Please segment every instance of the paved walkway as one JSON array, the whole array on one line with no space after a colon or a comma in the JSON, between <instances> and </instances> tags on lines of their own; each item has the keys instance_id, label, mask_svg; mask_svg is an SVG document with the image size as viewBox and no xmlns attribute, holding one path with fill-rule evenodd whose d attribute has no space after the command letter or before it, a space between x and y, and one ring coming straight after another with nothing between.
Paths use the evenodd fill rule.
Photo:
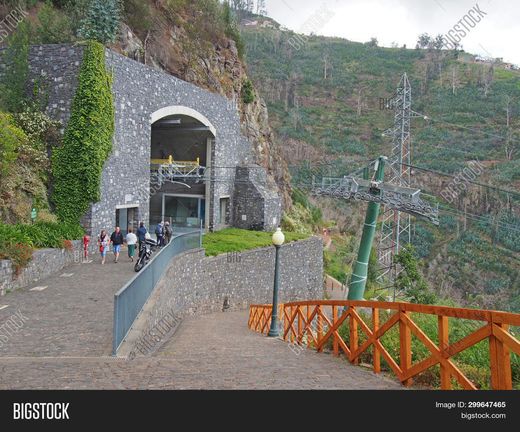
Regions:
<instances>
[{"instance_id":1,"label":"paved walkway","mask_svg":"<svg viewBox=\"0 0 520 432\"><path fill-rule=\"evenodd\" d=\"M113 263L113 257L108 255L105 265L101 265L97 255L94 262L82 264L72 264L55 276L42 280L35 284L0 297L0 307L9 306L0 310L0 325L18 311L27 318L23 327L5 343L0 345L0 357L11 356L94 356L111 355L112 345L113 296L124 284L134 276L133 266L126 256L122 256L117 264Z\"/></svg>"},{"instance_id":2,"label":"paved walkway","mask_svg":"<svg viewBox=\"0 0 520 432\"><path fill-rule=\"evenodd\" d=\"M109 261L103 268L97 263L71 265L59 275L40 282L36 286L48 286L42 291L30 291L31 287L0 297L0 306L8 304L7 308L0 310L0 325L18 310L27 318L22 329L0 347L0 389L401 389L400 383L383 376L376 376L371 371L350 365L346 360L308 350L295 354L285 342L252 332L247 327L247 312L232 312L218 313L186 319L172 338L153 356L129 360L110 357L112 334L113 294L135 274L130 263L124 259L116 265Z\"/></svg>"}]
</instances>

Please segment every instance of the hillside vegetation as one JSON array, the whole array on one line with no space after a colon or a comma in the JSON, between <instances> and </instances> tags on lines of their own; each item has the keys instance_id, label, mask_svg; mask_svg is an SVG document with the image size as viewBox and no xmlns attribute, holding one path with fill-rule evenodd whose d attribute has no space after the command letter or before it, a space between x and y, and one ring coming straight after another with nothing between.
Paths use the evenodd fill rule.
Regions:
<instances>
[{"instance_id":1,"label":"hillside vegetation","mask_svg":"<svg viewBox=\"0 0 520 432\"><path fill-rule=\"evenodd\" d=\"M268 104L271 124L283 146L282 152L292 169L294 187L298 187L314 168L325 163L328 172L346 175L381 154L390 155L391 141L382 133L393 126L392 98L403 73L407 72L412 88L414 110L422 115L412 120L412 164L456 176L471 161L478 160L485 168L475 181L518 193L510 194L468 183L452 202L445 201L440 194L453 179L436 173L414 169L412 182L429 194L436 195L442 207L440 227L436 227L424 221L416 221L413 240L422 270L430 284L440 296L470 306L520 311L520 206L520 72L506 69L500 62L478 64L471 55L463 52L434 49L380 48L375 41L359 43L342 39L313 36L305 37L305 44L293 44L294 32L249 26L242 29L246 45L246 59L253 81ZM359 236L365 205L311 199L326 215L325 219L339 221L332 251L327 253L328 271L344 282L348 282Z\"/></svg>"}]
</instances>

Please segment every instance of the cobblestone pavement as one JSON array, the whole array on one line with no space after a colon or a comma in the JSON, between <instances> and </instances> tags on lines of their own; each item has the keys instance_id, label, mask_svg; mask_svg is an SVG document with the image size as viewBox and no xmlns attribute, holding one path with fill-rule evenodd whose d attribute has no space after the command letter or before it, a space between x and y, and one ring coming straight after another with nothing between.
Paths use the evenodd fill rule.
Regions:
<instances>
[{"instance_id":1,"label":"cobblestone pavement","mask_svg":"<svg viewBox=\"0 0 520 432\"><path fill-rule=\"evenodd\" d=\"M13 356L93 356L110 355L112 339L113 295L134 275L133 266L123 252L118 263L113 263L113 256L109 253L105 265L101 265L97 255L94 262L69 265L56 275L38 282L26 288L16 290L0 298L0 307L9 306L0 310L0 326L11 316L19 311L24 321L23 327L9 337L8 341L0 344L0 357Z\"/></svg>"},{"instance_id":2,"label":"cobblestone pavement","mask_svg":"<svg viewBox=\"0 0 520 432\"><path fill-rule=\"evenodd\" d=\"M153 356L129 360L106 357L6 357L0 358L0 389L216 389L402 389L398 382L359 367L352 366L343 359L306 350L297 355L291 351L287 343L252 332L247 327L247 312L227 312L189 318L184 321L175 335Z\"/></svg>"}]
</instances>

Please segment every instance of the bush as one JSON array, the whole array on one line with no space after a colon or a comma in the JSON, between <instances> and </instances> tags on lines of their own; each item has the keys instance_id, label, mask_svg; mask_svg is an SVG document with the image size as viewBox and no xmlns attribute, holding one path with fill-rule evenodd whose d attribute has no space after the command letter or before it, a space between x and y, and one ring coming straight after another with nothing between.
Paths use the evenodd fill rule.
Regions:
<instances>
[{"instance_id":1,"label":"bush","mask_svg":"<svg viewBox=\"0 0 520 432\"><path fill-rule=\"evenodd\" d=\"M15 274L19 275L22 269L27 266L32 258L33 249L30 245L22 243L15 244L10 244L0 249L0 259L8 259L12 261L14 265L15 269Z\"/></svg>"},{"instance_id":2,"label":"bush","mask_svg":"<svg viewBox=\"0 0 520 432\"><path fill-rule=\"evenodd\" d=\"M66 248L70 250L72 246L71 240L79 239L83 236L84 232L79 224L71 224L39 222L31 225L21 224L12 225L0 224L0 259L11 259L15 266L17 274L26 266L32 257L33 248Z\"/></svg>"},{"instance_id":3,"label":"bush","mask_svg":"<svg viewBox=\"0 0 520 432\"><path fill-rule=\"evenodd\" d=\"M120 25L121 13L119 2L118 0L91 0L87 8L86 17L82 20L80 28L78 32L78 36L84 39L93 40L97 41L103 44L114 43Z\"/></svg>"},{"instance_id":4,"label":"bush","mask_svg":"<svg viewBox=\"0 0 520 432\"><path fill-rule=\"evenodd\" d=\"M414 303L427 304L434 304L437 300L435 293L431 291L427 283L418 267L418 260L414 248L411 244L407 244L394 258L394 262L402 267L402 270L395 280L396 287L400 290L404 291L405 295Z\"/></svg>"},{"instance_id":5,"label":"bush","mask_svg":"<svg viewBox=\"0 0 520 432\"><path fill-rule=\"evenodd\" d=\"M243 84L241 92L243 103L248 104L252 103L255 99L254 94L254 90L252 82L248 80L243 83Z\"/></svg>"},{"instance_id":6,"label":"bush","mask_svg":"<svg viewBox=\"0 0 520 432\"><path fill-rule=\"evenodd\" d=\"M84 57L79 76L79 84L73 100L70 120L65 131L63 139L63 145L55 150L52 156L52 172L54 179L54 187L53 200L56 205L56 212L60 220L77 223L88 209L90 204L99 200L101 175L104 163L112 148L112 139L114 131L114 111L111 88L111 80L105 68L104 47L98 43L90 41L85 48Z\"/></svg>"},{"instance_id":7,"label":"bush","mask_svg":"<svg viewBox=\"0 0 520 432\"><path fill-rule=\"evenodd\" d=\"M17 149L28 143L27 137L22 130L15 125L11 115L0 112L0 177L8 175L11 165L17 158Z\"/></svg>"},{"instance_id":8,"label":"bush","mask_svg":"<svg viewBox=\"0 0 520 432\"><path fill-rule=\"evenodd\" d=\"M281 225L284 231L304 234L308 234L312 233L313 221L313 217L309 209L305 208L301 204L297 203L288 211L283 213Z\"/></svg>"},{"instance_id":9,"label":"bush","mask_svg":"<svg viewBox=\"0 0 520 432\"><path fill-rule=\"evenodd\" d=\"M80 239L84 233L83 228L78 224L66 223L38 222L34 224L0 224L0 250L4 249L7 245L22 244L26 244L32 247L41 248L62 248L64 240L71 240Z\"/></svg>"}]
</instances>

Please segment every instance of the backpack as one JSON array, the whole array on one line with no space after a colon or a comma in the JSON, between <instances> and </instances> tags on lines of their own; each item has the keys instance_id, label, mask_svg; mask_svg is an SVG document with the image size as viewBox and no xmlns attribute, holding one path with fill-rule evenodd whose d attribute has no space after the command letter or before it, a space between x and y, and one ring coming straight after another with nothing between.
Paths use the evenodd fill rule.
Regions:
<instances>
[{"instance_id":1,"label":"backpack","mask_svg":"<svg viewBox=\"0 0 520 432\"><path fill-rule=\"evenodd\" d=\"M162 235L162 226L159 224L158 224L155 229L155 234L158 235Z\"/></svg>"}]
</instances>

